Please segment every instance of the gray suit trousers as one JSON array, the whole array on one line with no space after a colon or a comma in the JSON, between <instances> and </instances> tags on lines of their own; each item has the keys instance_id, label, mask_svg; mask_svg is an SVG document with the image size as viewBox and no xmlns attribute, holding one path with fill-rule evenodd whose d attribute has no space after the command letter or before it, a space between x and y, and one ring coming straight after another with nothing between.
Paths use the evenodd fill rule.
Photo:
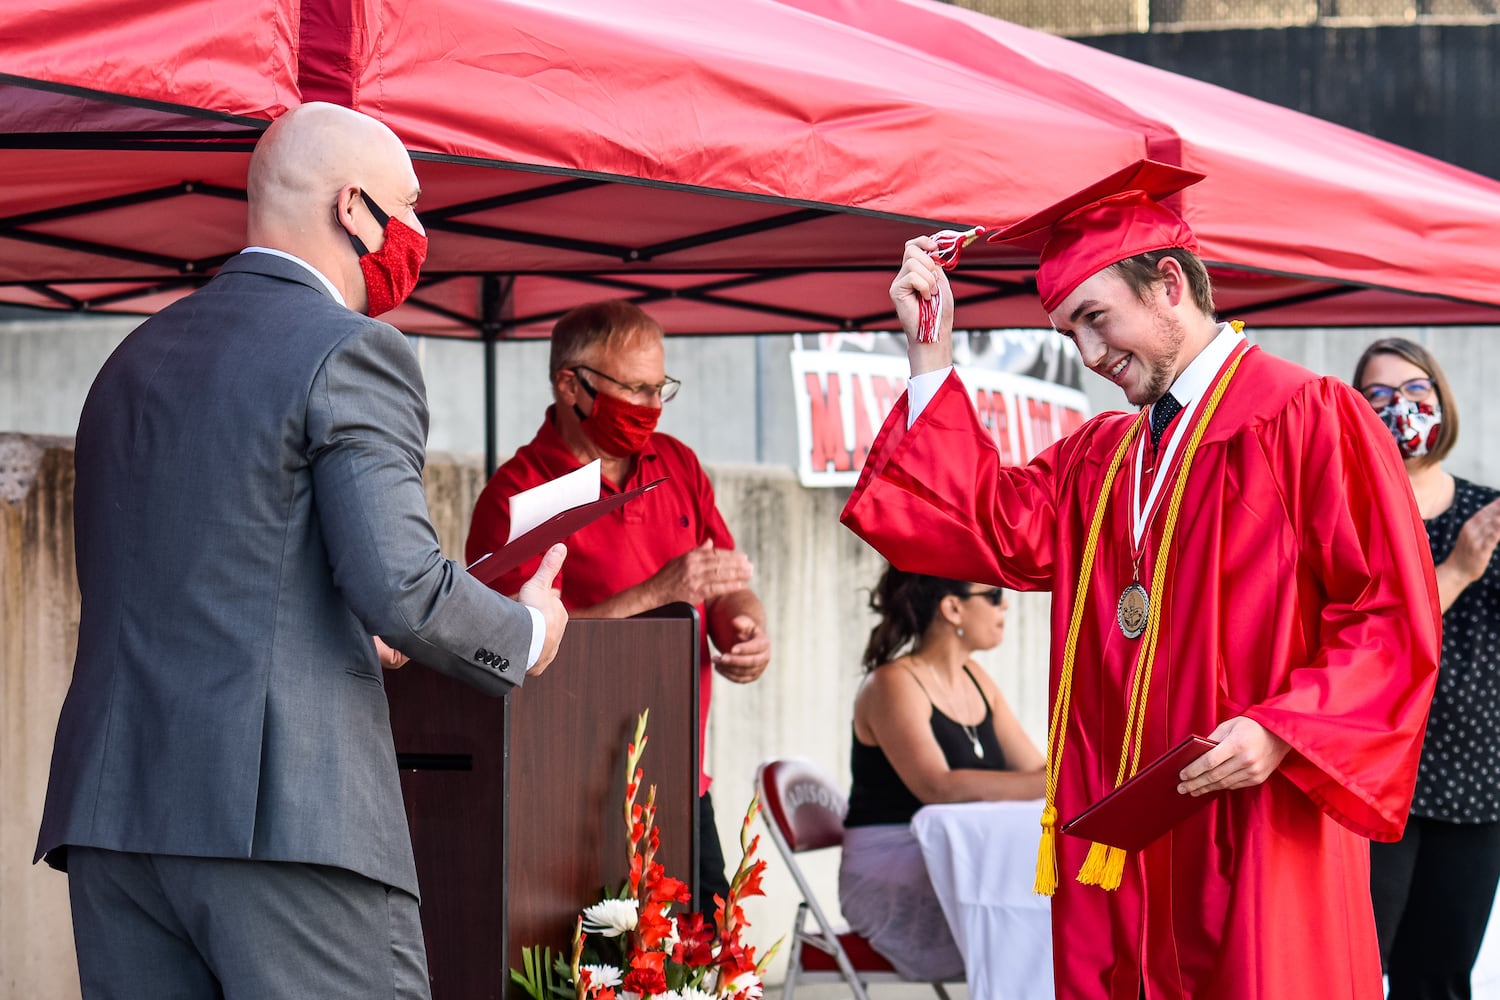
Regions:
<instances>
[{"instance_id":1,"label":"gray suit trousers","mask_svg":"<svg viewBox=\"0 0 1500 1000\"><path fill-rule=\"evenodd\" d=\"M83 1000L279 1000L283 998L428 1000L430 993L417 898L345 869L310 864L127 853L74 846L69 853L69 883Z\"/></svg>"}]
</instances>

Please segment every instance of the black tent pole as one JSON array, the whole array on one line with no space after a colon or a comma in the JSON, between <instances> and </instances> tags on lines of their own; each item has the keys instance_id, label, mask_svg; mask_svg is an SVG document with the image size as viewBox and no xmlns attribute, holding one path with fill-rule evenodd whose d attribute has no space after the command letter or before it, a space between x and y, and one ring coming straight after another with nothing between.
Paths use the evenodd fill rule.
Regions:
<instances>
[{"instance_id":1,"label":"black tent pole","mask_svg":"<svg viewBox=\"0 0 1500 1000\"><path fill-rule=\"evenodd\" d=\"M498 466L497 420L497 400L496 343L500 329L500 283L498 277L493 274L482 276L480 291L481 333L484 349L485 475L486 482L493 475Z\"/></svg>"}]
</instances>

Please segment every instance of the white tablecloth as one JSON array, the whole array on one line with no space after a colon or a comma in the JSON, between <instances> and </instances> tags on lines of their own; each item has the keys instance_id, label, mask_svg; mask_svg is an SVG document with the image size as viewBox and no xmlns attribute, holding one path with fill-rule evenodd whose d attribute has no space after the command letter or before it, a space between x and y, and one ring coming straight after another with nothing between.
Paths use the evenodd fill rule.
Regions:
<instances>
[{"instance_id":1,"label":"white tablecloth","mask_svg":"<svg viewBox=\"0 0 1500 1000\"><path fill-rule=\"evenodd\" d=\"M910 824L921 848L934 887L964 959L971 1000L1054 1000L1049 899L1032 893L1042 805L1041 800L1021 802L972 803L928 806L918 811Z\"/></svg>"}]
</instances>

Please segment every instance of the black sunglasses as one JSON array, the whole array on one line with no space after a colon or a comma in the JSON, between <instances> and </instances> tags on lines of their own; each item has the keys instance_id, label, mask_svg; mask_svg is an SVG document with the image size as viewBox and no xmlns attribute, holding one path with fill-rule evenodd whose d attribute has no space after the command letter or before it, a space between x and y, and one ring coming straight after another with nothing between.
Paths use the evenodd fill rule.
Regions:
<instances>
[{"instance_id":1,"label":"black sunglasses","mask_svg":"<svg viewBox=\"0 0 1500 1000\"><path fill-rule=\"evenodd\" d=\"M992 605L997 607L1002 603L1005 593L1004 589L1000 587L994 587L989 589L973 591L963 594L964 598L982 598L988 601Z\"/></svg>"}]
</instances>

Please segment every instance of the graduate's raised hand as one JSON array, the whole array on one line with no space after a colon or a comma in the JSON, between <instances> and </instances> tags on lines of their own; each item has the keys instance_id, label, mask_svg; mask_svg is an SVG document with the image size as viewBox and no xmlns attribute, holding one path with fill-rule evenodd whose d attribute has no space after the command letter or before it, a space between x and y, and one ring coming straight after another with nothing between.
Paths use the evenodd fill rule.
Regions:
<instances>
[{"instance_id":1,"label":"graduate's raised hand","mask_svg":"<svg viewBox=\"0 0 1500 1000\"><path fill-rule=\"evenodd\" d=\"M890 294L900 322L908 339L908 354L913 375L944 368L952 364L953 297L942 265L932 258L932 254L938 247L938 242L931 236L923 235L907 241L901 267L891 285ZM939 314L936 341L928 343L920 341L921 302L941 290L941 310Z\"/></svg>"},{"instance_id":2,"label":"graduate's raised hand","mask_svg":"<svg viewBox=\"0 0 1500 1000\"><path fill-rule=\"evenodd\" d=\"M1178 791L1196 796L1218 791L1255 786L1266 781L1278 767L1290 749L1289 744L1249 717L1237 716L1222 723L1207 737L1220 744L1181 770Z\"/></svg>"}]
</instances>

